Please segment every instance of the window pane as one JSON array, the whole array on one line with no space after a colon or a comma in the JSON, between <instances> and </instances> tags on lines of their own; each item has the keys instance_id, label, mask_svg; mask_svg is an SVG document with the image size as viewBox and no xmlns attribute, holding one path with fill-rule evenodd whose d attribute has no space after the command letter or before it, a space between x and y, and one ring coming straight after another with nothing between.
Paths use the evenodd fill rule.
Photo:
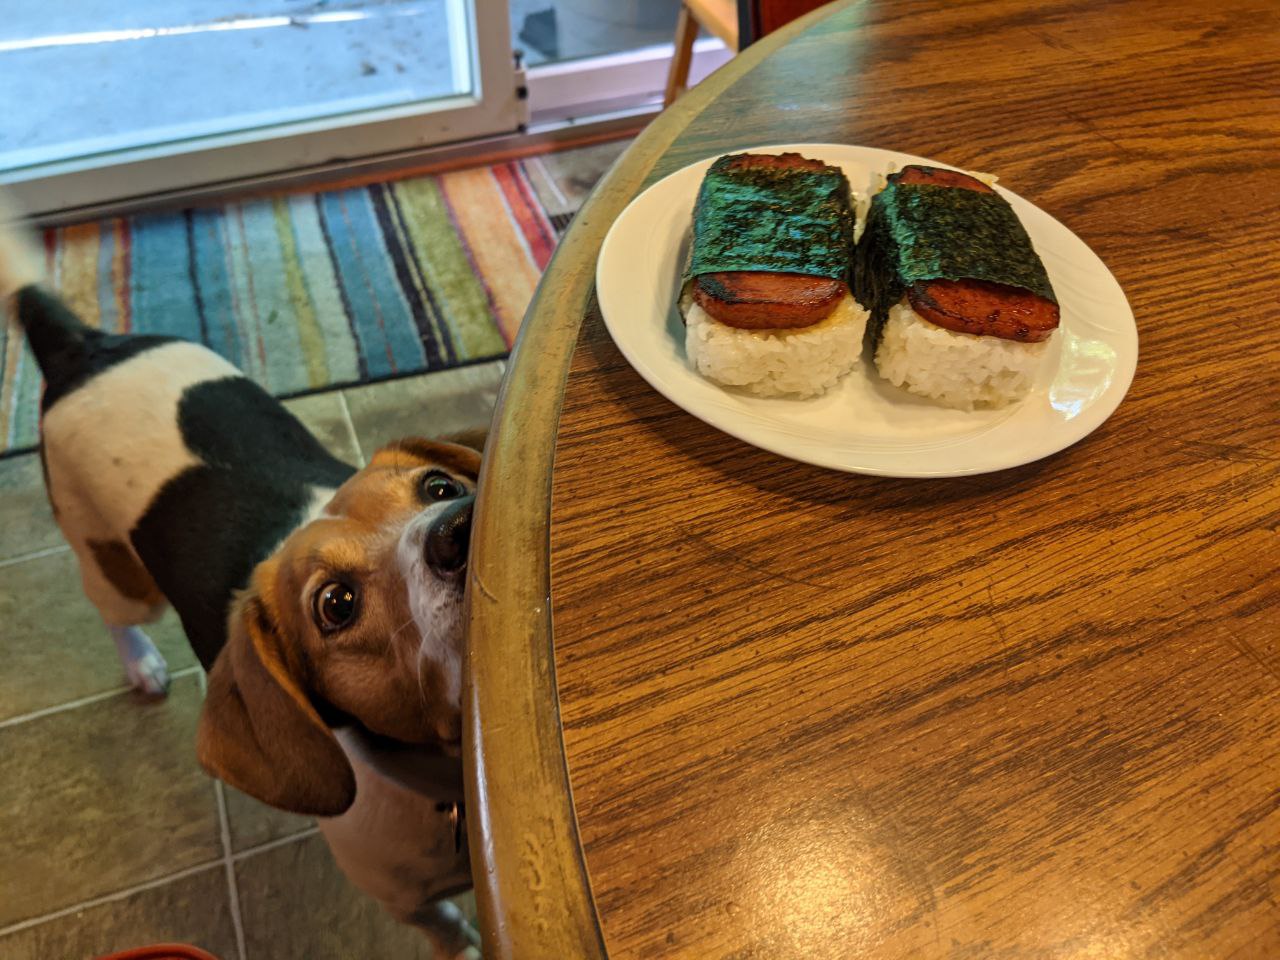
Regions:
<instances>
[{"instance_id":1,"label":"window pane","mask_svg":"<svg viewBox=\"0 0 1280 960\"><path fill-rule=\"evenodd\" d=\"M521 50L528 65L615 53L672 42L680 4L678 0L511 0L511 21L517 48Z\"/></svg>"},{"instance_id":2,"label":"window pane","mask_svg":"<svg viewBox=\"0 0 1280 960\"><path fill-rule=\"evenodd\" d=\"M126 4L115 0L4 0L5 14L0 20L0 89L5 107L0 124L0 170L183 140L426 101L473 92L470 0L134 0Z\"/></svg>"}]
</instances>

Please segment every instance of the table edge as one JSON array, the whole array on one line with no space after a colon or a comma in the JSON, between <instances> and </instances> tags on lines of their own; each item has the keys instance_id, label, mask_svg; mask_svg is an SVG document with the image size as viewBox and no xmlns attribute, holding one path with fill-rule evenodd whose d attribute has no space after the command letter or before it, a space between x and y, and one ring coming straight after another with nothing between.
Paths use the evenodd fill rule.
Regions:
<instances>
[{"instance_id":1,"label":"table edge","mask_svg":"<svg viewBox=\"0 0 1280 960\"><path fill-rule=\"evenodd\" d=\"M556 251L528 308L499 394L478 484L465 613L467 644L464 690L464 763L467 806L470 818L472 871L486 957L559 960L566 957L594 960L608 956L578 835L559 714L550 605L550 519L553 467L561 406L579 331L593 295L596 257L605 234L659 160L691 122L739 80L787 42L850 3L831 3L803 16L751 46L675 102L645 129L590 194ZM519 566L505 562L511 555L523 558Z\"/></svg>"}]
</instances>

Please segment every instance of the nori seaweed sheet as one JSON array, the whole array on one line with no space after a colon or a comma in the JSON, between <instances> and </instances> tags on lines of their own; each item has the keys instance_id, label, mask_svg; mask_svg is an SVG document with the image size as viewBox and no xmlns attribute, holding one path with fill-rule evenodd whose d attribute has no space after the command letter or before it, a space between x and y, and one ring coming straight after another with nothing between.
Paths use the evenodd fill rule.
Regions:
<instances>
[{"instance_id":1,"label":"nori seaweed sheet","mask_svg":"<svg viewBox=\"0 0 1280 960\"><path fill-rule=\"evenodd\" d=\"M684 280L708 273L728 271L784 272L848 281L853 256L853 220L849 185L842 171L832 166L821 170L758 168L732 168L733 155L716 160L704 178L694 210L693 240Z\"/></svg>"},{"instance_id":2,"label":"nori seaweed sheet","mask_svg":"<svg viewBox=\"0 0 1280 960\"><path fill-rule=\"evenodd\" d=\"M1042 263L1018 217L1007 201L997 194L926 184L899 184L892 182L872 200L865 229L855 252L854 288L860 301L871 311L870 329L873 342L877 341L891 306L899 301L906 289L916 282L939 279L977 279L1024 289L1056 303L1056 297Z\"/></svg>"}]
</instances>

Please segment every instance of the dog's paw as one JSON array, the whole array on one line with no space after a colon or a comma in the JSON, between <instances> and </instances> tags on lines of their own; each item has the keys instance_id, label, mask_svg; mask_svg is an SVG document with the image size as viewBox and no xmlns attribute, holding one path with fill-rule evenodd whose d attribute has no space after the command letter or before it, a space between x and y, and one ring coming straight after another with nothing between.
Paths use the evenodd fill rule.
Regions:
<instances>
[{"instance_id":1,"label":"dog's paw","mask_svg":"<svg viewBox=\"0 0 1280 960\"><path fill-rule=\"evenodd\" d=\"M130 685L141 694L149 698L158 698L166 695L170 685L170 678L166 661L146 633L136 626L109 628Z\"/></svg>"},{"instance_id":2,"label":"dog's paw","mask_svg":"<svg viewBox=\"0 0 1280 960\"><path fill-rule=\"evenodd\" d=\"M158 650L145 653L141 658L126 665L126 671L130 684L140 693L148 697L163 697L167 695L171 681L166 662Z\"/></svg>"},{"instance_id":3,"label":"dog's paw","mask_svg":"<svg viewBox=\"0 0 1280 960\"><path fill-rule=\"evenodd\" d=\"M433 955L452 960L482 960L480 934L468 921L457 905L447 899L423 905L404 921L418 927L432 944Z\"/></svg>"}]
</instances>

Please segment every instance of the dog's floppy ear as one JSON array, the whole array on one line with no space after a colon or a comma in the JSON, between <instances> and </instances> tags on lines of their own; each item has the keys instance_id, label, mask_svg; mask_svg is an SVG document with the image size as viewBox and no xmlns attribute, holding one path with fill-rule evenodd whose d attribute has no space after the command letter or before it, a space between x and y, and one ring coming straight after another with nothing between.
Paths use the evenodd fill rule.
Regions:
<instances>
[{"instance_id":1,"label":"dog's floppy ear","mask_svg":"<svg viewBox=\"0 0 1280 960\"><path fill-rule=\"evenodd\" d=\"M368 463L370 467L402 468L413 465L438 465L465 475L475 476L478 471L481 457L480 448L445 440L433 440L417 437L405 437L377 449Z\"/></svg>"},{"instance_id":2,"label":"dog's floppy ear","mask_svg":"<svg viewBox=\"0 0 1280 960\"><path fill-rule=\"evenodd\" d=\"M485 426L462 430L442 436L441 440L446 442L463 446L482 452L485 447L490 427Z\"/></svg>"},{"instance_id":3,"label":"dog's floppy ear","mask_svg":"<svg viewBox=\"0 0 1280 960\"><path fill-rule=\"evenodd\" d=\"M249 595L240 600L231 619L230 638L209 672L207 694L198 726L197 759L209 773L271 806L306 815L333 816L348 810L356 795L355 774L335 737L304 692L278 633L259 597Z\"/></svg>"}]
</instances>

